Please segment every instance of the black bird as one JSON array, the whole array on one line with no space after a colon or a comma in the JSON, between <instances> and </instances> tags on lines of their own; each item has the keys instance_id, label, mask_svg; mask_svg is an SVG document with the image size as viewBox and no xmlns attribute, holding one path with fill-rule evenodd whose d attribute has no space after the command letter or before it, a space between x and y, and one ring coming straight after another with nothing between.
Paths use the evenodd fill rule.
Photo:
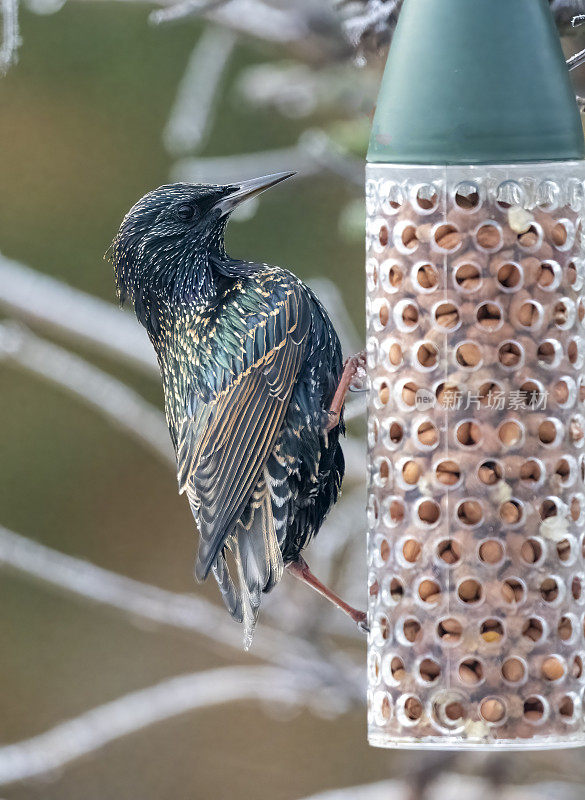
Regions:
<instances>
[{"instance_id":1,"label":"black bird","mask_svg":"<svg viewBox=\"0 0 585 800\"><path fill-rule=\"evenodd\" d=\"M304 546L316 534L339 495L345 465L339 439L343 429L344 396L364 357L350 358L343 369L340 342L326 311L311 290L289 271L274 266L235 259L225 253L224 232L231 211L243 201L290 177L294 173L282 173L228 186L177 184L161 186L142 197L126 215L111 248L119 300L132 302L137 317L147 331L157 355L163 383L167 419L177 459L179 491L186 494L201 536L194 574L203 581L212 570L230 614L245 625L245 642L249 646L261 599L281 578L284 567L325 595L365 630L365 614L347 605L313 576L300 554Z\"/></svg>"}]
</instances>

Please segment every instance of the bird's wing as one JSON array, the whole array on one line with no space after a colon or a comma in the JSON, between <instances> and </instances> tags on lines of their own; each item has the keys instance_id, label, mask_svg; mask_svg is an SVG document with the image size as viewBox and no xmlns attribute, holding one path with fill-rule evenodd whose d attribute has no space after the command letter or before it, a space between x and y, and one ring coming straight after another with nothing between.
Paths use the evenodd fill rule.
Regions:
<instances>
[{"instance_id":1,"label":"bird's wing","mask_svg":"<svg viewBox=\"0 0 585 800\"><path fill-rule=\"evenodd\" d=\"M230 382L215 399L198 410L197 417L183 423L177 442L178 474L180 491L186 490L197 510L200 543L195 573L200 580L206 577L225 541L234 528L251 496L280 429L305 352L305 345L312 318L310 301L300 287L294 286L255 330L248 332L253 344L243 349L240 367Z\"/></svg>"}]
</instances>

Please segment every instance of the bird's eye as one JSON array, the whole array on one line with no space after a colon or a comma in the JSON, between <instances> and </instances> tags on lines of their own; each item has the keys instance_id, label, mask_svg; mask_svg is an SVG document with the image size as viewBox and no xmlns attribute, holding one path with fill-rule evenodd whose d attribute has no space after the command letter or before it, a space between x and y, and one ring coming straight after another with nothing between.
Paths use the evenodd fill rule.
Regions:
<instances>
[{"instance_id":1,"label":"bird's eye","mask_svg":"<svg viewBox=\"0 0 585 800\"><path fill-rule=\"evenodd\" d=\"M185 221L192 219L195 216L196 210L193 205L187 204L182 204L177 207L176 212L178 219Z\"/></svg>"}]
</instances>

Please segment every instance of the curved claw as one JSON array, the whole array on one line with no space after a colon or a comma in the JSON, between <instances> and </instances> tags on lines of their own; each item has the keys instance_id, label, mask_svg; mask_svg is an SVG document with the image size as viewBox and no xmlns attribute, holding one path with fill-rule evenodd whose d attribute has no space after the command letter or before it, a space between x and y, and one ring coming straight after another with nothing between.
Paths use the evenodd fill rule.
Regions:
<instances>
[{"instance_id":1,"label":"curved claw","mask_svg":"<svg viewBox=\"0 0 585 800\"><path fill-rule=\"evenodd\" d=\"M370 630L367 620L367 613L359 611L354 611L350 614L353 620L355 621L358 628L362 633L369 634Z\"/></svg>"},{"instance_id":2,"label":"curved claw","mask_svg":"<svg viewBox=\"0 0 585 800\"><path fill-rule=\"evenodd\" d=\"M352 376L350 384L350 391L359 391L364 389L367 377L367 352L364 350L347 360L346 364L349 364L352 372Z\"/></svg>"}]
</instances>

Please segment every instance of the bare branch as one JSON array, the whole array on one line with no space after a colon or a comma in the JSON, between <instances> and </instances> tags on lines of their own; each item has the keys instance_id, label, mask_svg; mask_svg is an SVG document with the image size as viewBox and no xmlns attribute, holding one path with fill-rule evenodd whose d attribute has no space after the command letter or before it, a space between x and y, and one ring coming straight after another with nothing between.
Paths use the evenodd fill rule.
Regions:
<instances>
[{"instance_id":1,"label":"bare branch","mask_svg":"<svg viewBox=\"0 0 585 800\"><path fill-rule=\"evenodd\" d=\"M491 798L496 796L501 800L539 800L550 798L563 798L563 800L580 800L582 796L582 785L574 784L568 782L554 781L523 786L519 789L516 785L501 787L495 793L491 780L477 775L462 775L450 772L436 776L436 780L424 796L425 800L450 800L463 795L462 789L464 785L466 796L473 798ZM331 790L304 798L304 800L406 800L409 795L407 786L402 780L387 780L374 783ZM428 756L421 754L420 761L424 763Z\"/></svg>"},{"instance_id":2,"label":"bare branch","mask_svg":"<svg viewBox=\"0 0 585 800\"><path fill-rule=\"evenodd\" d=\"M293 3L282 8L278 8L268 5L260 0L232 0L229 4L208 14L208 18L238 32L260 38L274 43L289 44L303 39L308 35L309 31L301 15L295 12Z\"/></svg>"},{"instance_id":3,"label":"bare branch","mask_svg":"<svg viewBox=\"0 0 585 800\"><path fill-rule=\"evenodd\" d=\"M172 179L178 181L227 183L261 174L267 174L285 169L299 173L299 177L305 178L323 172L331 172L362 188L364 183L364 166L362 162L347 155L336 146L323 130L314 129L303 132L296 147L219 157L203 157L180 160L174 164L171 174Z\"/></svg>"},{"instance_id":4,"label":"bare branch","mask_svg":"<svg viewBox=\"0 0 585 800\"><path fill-rule=\"evenodd\" d=\"M163 23L177 21L190 17L201 16L218 8L231 0L198 0L187 0L184 2L180 2L170 6L169 8L152 12L149 17L149 21L153 24L157 25Z\"/></svg>"},{"instance_id":5,"label":"bare branch","mask_svg":"<svg viewBox=\"0 0 585 800\"><path fill-rule=\"evenodd\" d=\"M147 688L130 693L59 724L46 732L30 739L0 747L0 786L52 773L84 755L94 752L109 743L150 726L188 712L236 701L259 700L290 705L309 705L314 685L304 676L294 677L290 672L270 667L230 667L174 677Z\"/></svg>"},{"instance_id":6,"label":"bare branch","mask_svg":"<svg viewBox=\"0 0 585 800\"><path fill-rule=\"evenodd\" d=\"M330 790L304 798L304 800L406 800L406 785L402 782L398 780L388 780L374 783Z\"/></svg>"},{"instance_id":7,"label":"bare branch","mask_svg":"<svg viewBox=\"0 0 585 800\"><path fill-rule=\"evenodd\" d=\"M363 190L365 178L364 165L361 160L348 155L329 137L325 131L318 129L305 130L299 140L299 148L309 156L321 170L336 174Z\"/></svg>"},{"instance_id":8,"label":"bare branch","mask_svg":"<svg viewBox=\"0 0 585 800\"><path fill-rule=\"evenodd\" d=\"M357 47L366 34L385 32L394 26L390 23L395 23L395 16L401 0L369 0L361 13L354 14L344 21L344 29L351 44Z\"/></svg>"},{"instance_id":9,"label":"bare branch","mask_svg":"<svg viewBox=\"0 0 585 800\"><path fill-rule=\"evenodd\" d=\"M92 346L101 352L123 360L151 375L158 375L158 369L153 351L143 330L129 313L123 313L113 305L67 285L0 254L0 307L31 322L35 322Z\"/></svg>"},{"instance_id":10,"label":"bare branch","mask_svg":"<svg viewBox=\"0 0 585 800\"><path fill-rule=\"evenodd\" d=\"M77 558L60 553L0 526L0 565L11 568L51 585L104 605L115 608L133 616L160 624L194 632L220 644L241 652L241 639L238 627L223 609L199 597L172 592L122 576ZM303 640L261 624L257 629L251 654L274 664L311 675L323 685L342 688L348 702L362 699L361 677L340 669L337 654L333 653L327 657Z\"/></svg>"},{"instance_id":11,"label":"bare branch","mask_svg":"<svg viewBox=\"0 0 585 800\"><path fill-rule=\"evenodd\" d=\"M225 156L191 158L178 161L173 166L171 173L171 180L208 183L229 183L264 174L286 170L297 172L302 177L318 174L321 170L308 155L296 147Z\"/></svg>"},{"instance_id":12,"label":"bare branch","mask_svg":"<svg viewBox=\"0 0 585 800\"><path fill-rule=\"evenodd\" d=\"M185 0L175 5L171 0L161 0L160 5L170 7L166 10L152 12L151 21L155 24L171 20L176 21L193 16L202 16L206 19L216 22L236 32L254 36L275 43L288 44L304 38L309 33L303 17L289 8L276 8L257 0L231 0L231 2L205 2L205 0Z\"/></svg>"},{"instance_id":13,"label":"bare branch","mask_svg":"<svg viewBox=\"0 0 585 800\"><path fill-rule=\"evenodd\" d=\"M21 41L19 33L19 27L18 16L19 4L18 0L1 0L0 4L0 8L2 12L2 41L0 47L0 74L5 74L10 67L17 62L17 51Z\"/></svg>"},{"instance_id":14,"label":"bare branch","mask_svg":"<svg viewBox=\"0 0 585 800\"><path fill-rule=\"evenodd\" d=\"M149 447L165 462L174 466L176 462L164 416L158 409L146 401L136 392L124 384L73 353L37 337L20 325L13 323L0 323L0 356L44 379L58 385L102 414L117 427L121 427L141 443Z\"/></svg>"},{"instance_id":15,"label":"bare branch","mask_svg":"<svg viewBox=\"0 0 585 800\"><path fill-rule=\"evenodd\" d=\"M136 392L117 379L104 372L75 354L36 336L22 326L14 323L0 323L0 356L42 378L61 387L96 410L117 427L121 428L142 444L147 446L165 463L175 467L175 459L170 440L164 414L145 400ZM358 443L348 438L343 449L352 456L348 459L347 476L350 480L360 480L363 460ZM347 421L363 414L363 404L358 399L348 406Z\"/></svg>"},{"instance_id":16,"label":"bare branch","mask_svg":"<svg viewBox=\"0 0 585 800\"><path fill-rule=\"evenodd\" d=\"M351 46L360 54L376 54L387 47L394 32L402 2L402 0L339 0L335 5L341 17L344 33Z\"/></svg>"},{"instance_id":17,"label":"bare branch","mask_svg":"<svg viewBox=\"0 0 585 800\"><path fill-rule=\"evenodd\" d=\"M202 145L209 129L218 98L218 91L236 44L237 38L233 32L221 27L209 27L203 32L192 53L178 88L175 102L163 134L165 145L169 153L176 155L193 151Z\"/></svg>"}]
</instances>

